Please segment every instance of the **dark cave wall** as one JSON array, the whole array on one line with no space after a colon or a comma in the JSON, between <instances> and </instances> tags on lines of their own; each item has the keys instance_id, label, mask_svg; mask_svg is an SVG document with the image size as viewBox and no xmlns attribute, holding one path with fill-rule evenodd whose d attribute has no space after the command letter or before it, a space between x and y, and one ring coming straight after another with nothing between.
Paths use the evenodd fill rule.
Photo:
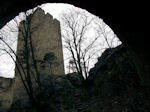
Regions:
<instances>
[{"instance_id":1,"label":"dark cave wall","mask_svg":"<svg viewBox=\"0 0 150 112\"><path fill-rule=\"evenodd\" d=\"M148 39L148 35L146 27L149 21L148 20L148 10L146 4L149 4L145 2L136 1L136 2L132 1L132 3L127 1L123 2L124 1L118 2L113 2L113 3L106 1L92 1L94 2L88 1L84 2L86 1L81 0L78 2L75 0L51 0L51 3L55 2L60 3L67 3L72 4L78 7L80 7L89 11L89 12L94 14L98 16L104 20L114 31L123 43L123 44L127 45L133 54L133 57L135 61L138 70L141 75L141 77L144 81L146 84L150 86L150 54L148 50L148 48L150 48ZM0 28L1 28L10 20L16 16L19 12L27 10L43 3L46 3L50 1L46 0L21 0L23 1L19 2L16 0L13 1L9 0L1 0L0 3Z\"/></svg>"}]
</instances>

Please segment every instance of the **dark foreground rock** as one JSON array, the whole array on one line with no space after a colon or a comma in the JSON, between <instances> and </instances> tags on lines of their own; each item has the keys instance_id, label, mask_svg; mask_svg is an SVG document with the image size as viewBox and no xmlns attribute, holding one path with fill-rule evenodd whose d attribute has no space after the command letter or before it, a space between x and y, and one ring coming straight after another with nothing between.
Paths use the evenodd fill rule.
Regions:
<instances>
[{"instance_id":1,"label":"dark foreground rock","mask_svg":"<svg viewBox=\"0 0 150 112\"><path fill-rule=\"evenodd\" d=\"M37 89L35 89L35 96L38 103L38 107L41 111L42 112L79 112L77 111L84 112L88 112L88 105L84 102L83 96L84 98L84 89L80 87L79 86L78 88L79 84L76 83L81 81L79 79L77 75L78 74L76 74L69 76L70 75L64 76L54 75L50 75L46 77L42 80L43 85L41 90ZM23 101L17 101L13 103L11 108L9 112L36 112L29 100L24 99ZM74 80L72 83L69 81ZM72 85L75 85L77 84L77 86L78 87Z\"/></svg>"},{"instance_id":2,"label":"dark foreground rock","mask_svg":"<svg viewBox=\"0 0 150 112\"><path fill-rule=\"evenodd\" d=\"M149 104L150 98L150 93L149 89L145 87L140 79L139 75L136 70L135 65L133 62L133 56L132 58L129 51L125 46L121 45L115 48L105 50L101 57L98 58L98 62L96 63L94 68L90 70L90 76L88 77L88 81L93 85L92 90L93 98L91 104L93 104L92 109L96 111L91 111L93 112L97 112L101 111L108 112L149 112L150 110L150 102Z\"/></svg>"},{"instance_id":3,"label":"dark foreground rock","mask_svg":"<svg viewBox=\"0 0 150 112\"><path fill-rule=\"evenodd\" d=\"M40 112L150 112L150 90L144 86L136 70L135 66L133 62L133 57L130 56L130 53L127 48L122 45L115 48L108 49L98 58L98 62L96 63L94 68L91 69L90 74L86 82L86 86L83 86L77 74L75 73L69 74L65 76L54 75L50 75L46 77L42 80L43 86L41 90L35 88L35 97L37 101L39 106ZM14 102L9 112L36 112L31 103L26 100L26 102L20 101Z\"/></svg>"}]
</instances>

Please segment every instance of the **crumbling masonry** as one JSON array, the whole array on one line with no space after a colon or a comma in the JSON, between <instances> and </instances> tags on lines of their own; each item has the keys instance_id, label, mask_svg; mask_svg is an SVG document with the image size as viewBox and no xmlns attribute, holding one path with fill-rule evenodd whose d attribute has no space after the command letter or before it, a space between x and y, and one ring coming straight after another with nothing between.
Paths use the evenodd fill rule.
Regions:
<instances>
[{"instance_id":1,"label":"crumbling masonry","mask_svg":"<svg viewBox=\"0 0 150 112\"><path fill-rule=\"evenodd\" d=\"M36 60L39 60L38 64L37 62L39 72L41 77L42 77L46 75L50 75L50 70L49 66L45 64L43 68L43 63L42 65L41 60L43 60L45 54L51 52L57 57L57 65L55 66L53 66L53 74L60 75L64 75L64 66L63 57L62 44L60 26L60 22L52 17L50 14L45 14L44 10L40 9L42 8L37 8L35 12L32 15L31 26L33 30L31 35L34 52ZM18 74L17 69L15 74L14 93L14 98L15 100L19 99L24 98L26 93L22 83ZM22 32L19 32L18 37L17 54L19 57L24 46L24 42L22 34ZM24 28L23 24L27 21L22 21L19 26L19 28L24 30ZM26 18L29 18L31 15L30 15Z\"/></svg>"}]
</instances>

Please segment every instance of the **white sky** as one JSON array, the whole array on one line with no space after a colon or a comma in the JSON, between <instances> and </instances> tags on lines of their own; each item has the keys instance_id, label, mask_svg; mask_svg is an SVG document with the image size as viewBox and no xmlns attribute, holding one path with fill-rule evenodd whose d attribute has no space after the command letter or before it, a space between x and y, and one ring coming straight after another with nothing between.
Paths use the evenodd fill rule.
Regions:
<instances>
[{"instance_id":1,"label":"white sky","mask_svg":"<svg viewBox=\"0 0 150 112\"><path fill-rule=\"evenodd\" d=\"M14 72L15 68L14 63L10 57L11 56L6 55L8 54L2 54L4 55L0 55L0 76L10 78L14 77ZM59 15L61 12L62 11L68 9L66 8L70 8L74 6L67 4L60 4L52 3L54 4L47 3L49 4L44 4L40 6L45 12L46 13L50 13L53 17L54 18L58 19L59 21Z\"/></svg>"},{"instance_id":2,"label":"white sky","mask_svg":"<svg viewBox=\"0 0 150 112\"><path fill-rule=\"evenodd\" d=\"M1 55L0 53L0 76L4 77L8 77L10 78L14 77L14 73L15 67L14 63L10 57L6 54ZM73 5L65 4L60 4L52 3L54 4L47 3L49 4L44 4L40 6L45 12L46 13L50 13L53 17L54 18L58 19L59 20L60 20L59 15L61 12L69 8L73 8L74 7ZM13 44L13 48L16 48L16 43L17 43L16 41L14 46ZM0 29L1 32L3 30L1 29Z\"/></svg>"},{"instance_id":3,"label":"white sky","mask_svg":"<svg viewBox=\"0 0 150 112\"><path fill-rule=\"evenodd\" d=\"M60 20L59 15L62 11L66 10L66 9L74 7L75 6L67 4L59 3L60 4L56 3L49 3L41 5L41 7L45 12L46 13L50 13L53 17L54 18L58 19L59 20Z\"/></svg>"}]
</instances>

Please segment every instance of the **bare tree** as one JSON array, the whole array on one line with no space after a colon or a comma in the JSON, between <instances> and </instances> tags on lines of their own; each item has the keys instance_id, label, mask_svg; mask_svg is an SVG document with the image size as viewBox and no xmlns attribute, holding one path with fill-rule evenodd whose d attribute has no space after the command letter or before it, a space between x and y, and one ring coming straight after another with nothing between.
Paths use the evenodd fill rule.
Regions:
<instances>
[{"instance_id":1,"label":"bare tree","mask_svg":"<svg viewBox=\"0 0 150 112\"><path fill-rule=\"evenodd\" d=\"M41 83L40 76L37 65L37 60L35 56L34 48L32 40L32 34L36 29L39 26L32 26L32 19L34 12L33 14L34 10L33 12L28 12L22 13L20 17L18 17L20 20L17 20L16 18L12 20L14 22L12 23L7 25L7 28L12 32L17 32L21 34L22 36L18 38L21 38L23 47L22 48L20 52L20 54L16 54L15 52L5 40L4 38L9 38L9 35L1 35L0 41L4 43L4 45L8 47L8 49L0 49L1 50L7 53L12 59L16 65L16 70L17 70L23 84L23 86L24 86L28 96L32 103L38 108L36 100L34 96L33 85L33 83L36 83L38 86L38 88L41 88ZM18 21L20 21L22 26L20 26ZM32 80L35 79L35 81ZM21 20L23 20L22 22ZM37 110L38 112L38 109Z\"/></svg>"},{"instance_id":2,"label":"bare tree","mask_svg":"<svg viewBox=\"0 0 150 112\"><path fill-rule=\"evenodd\" d=\"M68 50L71 55L71 59L72 59L74 63L73 63L75 67L77 72L80 76L82 80L83 80L87 79L88 75L88 72L90 68L89 66L91 62L92 62L94 58L97 58L98 54L102 54L98 52L100 52L104 51L106 48L110 48L114 46L115 46L114 43L118 39L111 29L100 19L97 17L93 16L85 11L82 11L78 9L73 9L73 8L69 10L64 12L61 15L62 25L62 34L64 45L64 47ZM94 34L90 37L89 31L90 33L91 29L93 30Z\"/></svg>"},{"instance_id":3,"label":"bare tree","mask_svg":"<svg viewBox=\"0 0 150 112\"><path fill-rule=\"evenodd\" d=\"M75 63L73 59L70 59L69 62L68 68L69 70L69 74L71 70L73 72L78 72L76 70Z\"/></svg>"},{"instance_id":4,"label":"bare tree","mask_svg":"<svg viewBox=\"0 0 150 112\"><path fill-rule=\"evenodd\" d=\"M50 52L46 53L43 59L43 61L48 63L49 65L50 71L52 75L53 73L53 66L58 65L58 61L57 58L53 52Z\"/></svg>"},{"instance_id":5,"label":"bare tree","mask_svg":"<svg viewBox=\"0 0 150 112\"><path fill-rule=\"evenodd\" d=\"M107 45L106 47L108 48L112 48L118 46L121 42L114 33L109 27L109 26L104 23L102 19L101 20L97 17L95 17L94 19L95 27L96 25L95 29L97 33L99 36L100 38L101 36L104 40L106 46Z\"/></svg>"},{"instance_id":6,"label":"bare tree","mask_svg":"<svg viewBox=\"0 0 150 112\"><path fill-rule=\"evenodd\" d=\"M84 80L88 77L89 63L93 56L94 56L93 52L97 53L96 52L97 49L93 48L95 47L95 42L98 40L99 36L93 36L90 42L87 42L88 35L87 34L91 26L93 21L93 17L88 15L87 12L78 10L78 9L71 9L67 12L62 13L61 17L62 21L62 34L64 45L65 48L70 52L72 61L73 61L76 68L77 73L78 73L82 80Z\"/></svg>"}]
</instances>

